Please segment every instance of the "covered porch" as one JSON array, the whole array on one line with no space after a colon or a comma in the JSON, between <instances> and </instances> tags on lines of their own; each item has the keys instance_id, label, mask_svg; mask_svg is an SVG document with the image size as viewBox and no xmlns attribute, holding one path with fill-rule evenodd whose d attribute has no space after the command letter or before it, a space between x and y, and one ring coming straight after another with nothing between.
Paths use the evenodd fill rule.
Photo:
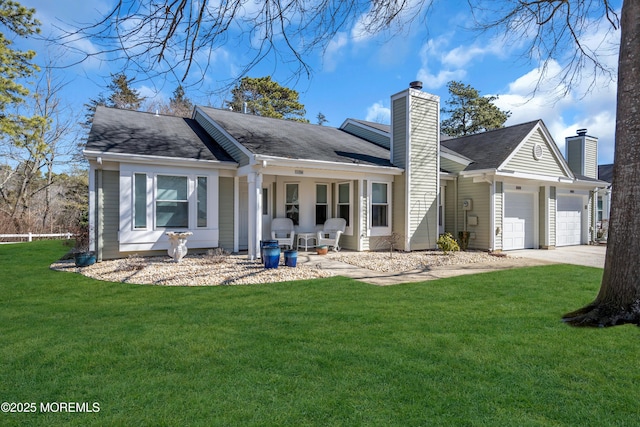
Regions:
<instances>
[{"instance_id":1,"label":"covered porch","mask_svg":"<svg viewBox=\"0 0 640 427\"><path fill-rule=\"evenodd\" d=\"M378 239L392 234L392 189L395 176L402 175L403 169L392 167L375 167L359 164L323 164L271 158L262 160L256 164L239 169L234 181L235 218L234 223L234 251L246 251L250 260L259 257L261 240L271 240L271 221L275 218L291 218L296 233L315 233L322 228L328 218L344 218L347 224L339 245L346 249L361 251L375 248Z\"/></svg>"}]
</instances>

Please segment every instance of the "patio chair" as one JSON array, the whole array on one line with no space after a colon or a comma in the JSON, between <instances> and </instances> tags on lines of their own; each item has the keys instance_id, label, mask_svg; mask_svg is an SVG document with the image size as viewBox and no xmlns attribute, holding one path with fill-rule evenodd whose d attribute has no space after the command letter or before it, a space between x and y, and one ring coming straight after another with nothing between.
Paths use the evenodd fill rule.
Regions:
<instances>
[{"instance_id":1,"label":"patio chair","mask_svg":"<svg viewBox=\"0 0 640 427\"><path fill-rule=\"evenodd\" d=\"M274 218L271 223L271 236L273 240L277 240L279 246L286 246L290 249L292 249L294 244L295 233L293 221L289 218Z\"/></svg>"},{"instance_id":2,"label":"patio chair","mask_svg":"<svg viewBox=\"0 0 640 427\"><path fill-rule=\"evenodd\" d=\"M317 232L317 245L320 246L325 245L333 248L334 251L340 251L339 242L340 236L345 232L346 224L346 220L342 218L331 218L326 220L323 226L323 229Z\"/></svg>"}]
</instances>

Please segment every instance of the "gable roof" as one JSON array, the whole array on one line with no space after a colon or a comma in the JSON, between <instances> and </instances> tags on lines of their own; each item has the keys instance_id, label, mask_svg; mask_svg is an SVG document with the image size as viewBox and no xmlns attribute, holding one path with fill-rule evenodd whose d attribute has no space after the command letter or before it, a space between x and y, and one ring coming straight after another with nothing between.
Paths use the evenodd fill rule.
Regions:
<instances>
[{"instance_id":1,"label":"gable roof","mask_svg":"<svg viewBox=\"0 0 640 427\"><path fill-rule=\"evenodd\" d=\"M181 117L159 115L143 112L98 106L95 112L85 151L116 154L124 154L156 156L175 158L228 162L235 162L204 130L195 120Z\"/></svg>"},{"instance_id":2,"label":"gable roof","mask_svg":"<svg viewBox=\"0 0 640 427\"><path fill-rule=\"evenodd\" d=\"M451 139L441 140L441 144L445 147L473 160L473 161L465 170L467 171L489 169L498 169L519 145L532 131L541 121L537 120L516 125L475 134Z\"/></svg>"},{"instance_id":3,"label":"gable roof","mask_svg":"<svg viewBox=\"0 0 640 427\"><path fill-rule=\"evenodd\" d=\"M197 108L205 114L239 144L254 155L262 155L289 159L308 160L339 163L355 163L378 166L392 167L389 157L389 150L337 128L244 114L208 107L198 106Z\"/></svg>"}]
</instances>

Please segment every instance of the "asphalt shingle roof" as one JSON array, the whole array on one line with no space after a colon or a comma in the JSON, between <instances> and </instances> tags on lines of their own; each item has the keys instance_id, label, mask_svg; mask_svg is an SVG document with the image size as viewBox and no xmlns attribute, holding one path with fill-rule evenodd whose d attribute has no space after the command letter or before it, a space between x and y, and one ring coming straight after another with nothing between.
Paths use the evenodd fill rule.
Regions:
<instances>
[{"instance_id":1,"label":"asphalt shingle roof","mask_svg":"<svg viewBox=\"0 0 640 427\"><path fill-rule=\"evenodd\" d=\"M497 169L533 129L540 122L537 120L521 124L503 128L441 141L441 145L474 161L468 166L465 170Z\"/></svg>"},{"instance_id":2,"label":"asphalt shingle roof","mask_svg":"<svg viewBox=\"0 0 640 427\"><path fill-rule=\"evenodd\" d=\"M309 160L343 163L356 163L370 165L391 167L388 150L375 144L336 128L251 115L208 107L199 107L204 113L217 123L232 137L252 153L290 159Z\"/></svg>"},{"instance_id":3,"label":"asphalt shingle roof","mask_svg":"<svg viewBox=\"0 0 640 427\"><path fill-rule=\"evenodd\" d=\"M235 162L232 158L205 132L195 120L180 117L157 115L150 113L104 107L98 106L95 113L91 130L87 141L86 150L108 153L147 155L178 158Z\"/></svg>"}]
</instances>

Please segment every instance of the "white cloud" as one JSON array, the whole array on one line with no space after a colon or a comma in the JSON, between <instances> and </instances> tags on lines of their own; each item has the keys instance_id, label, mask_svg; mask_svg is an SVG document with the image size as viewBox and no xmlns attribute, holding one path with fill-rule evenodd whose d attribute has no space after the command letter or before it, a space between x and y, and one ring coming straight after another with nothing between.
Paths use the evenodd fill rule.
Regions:
<instances>
[{"instance_id":1,"label":"white cloud","mask_svg":"<svg viewBox=\"0 0 640 427\"><path fill-rule=\"evenodd\" d=\"M372 105L367 108L367 114L365 120L378 123L389 124L390 122L390 107L384 107L383 101L378 101Z\"/></svg>"},{"instance_id":2,"label":"white cloud","mask_svg":"<svg viewBox=\"0 0 640 427\"><path fill-rule=\"evenodd\" d=\"M334 71L336 68L340 58L343 54L343 48L347 47L348 41L347 34L343 32L339 32L330 42L324 52L323 61L323 70L329 72Z\"/></svg>"},{"instance_id":3,"label":"white cloud","mask_svg":"<svg viewBox=\"0 0 640 427\"><path fill-rule=\"evenodd\" d=\"M587 90L588 81L569 89L553 77L541 79L541 68L536 68L510 83L507 92L499 95L499 99L493 103L503 110L510 110L512 114L506 124L511 125L538 119L543 120L563 154L565 137L575 135L576 129L587 128L589 134L599 138L599 163L610 163L613 158L613 144L615 132L615 117L616 97L614 84L594 88L584 96L581 95ZM549 63L547 75L554 76L561 68L557 62L553 61Z\"/></svg>"}]
</instances>

